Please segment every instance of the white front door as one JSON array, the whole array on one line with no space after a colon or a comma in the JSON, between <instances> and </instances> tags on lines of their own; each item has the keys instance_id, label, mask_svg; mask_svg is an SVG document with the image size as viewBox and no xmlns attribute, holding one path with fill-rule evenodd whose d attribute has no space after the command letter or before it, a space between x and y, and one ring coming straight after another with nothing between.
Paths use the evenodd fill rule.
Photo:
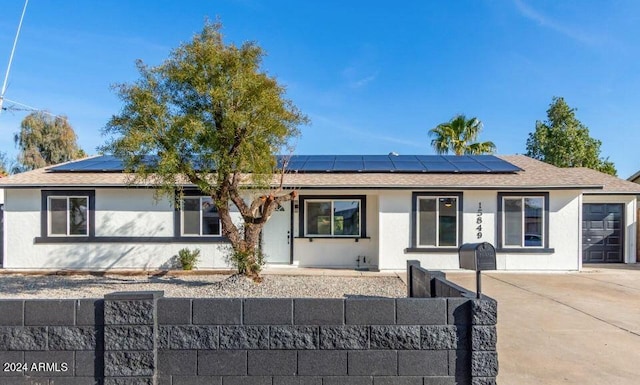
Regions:
<instances>
[{"instance_id":1,"label":"white front door","mask_svg":"<svg viewBox=\"0 0 640 385\"><path fill-rule=\"evenodd\" d=\"M283 203L271 216L265 225L262 232L262 241L261 243L262 251L265 256L266 263L288 264L291 263L291 218L291 201Z\"/></svg>"}]
</instances>

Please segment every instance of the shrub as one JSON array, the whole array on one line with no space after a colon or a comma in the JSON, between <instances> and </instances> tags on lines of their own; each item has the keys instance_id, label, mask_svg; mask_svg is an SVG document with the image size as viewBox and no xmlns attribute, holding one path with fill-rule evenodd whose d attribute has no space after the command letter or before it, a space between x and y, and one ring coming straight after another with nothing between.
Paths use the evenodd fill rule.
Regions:
<instances>
[{"instance_id":1,"label":"shrub","mask_svg":"<svg viewBox=\"0 0 640 385\"><path fill-rule=\"evenodd\" d=\"M231 250L228 257L228 263L236 269L238 273L257 278L260 271L265 263L264 256L261 251L257 250L253 251L239 251Z\"/></svg>"},{"instance_id":2,"label":"shrub","mask_svg":"<svg viewBox=\"0 0 640 385\"><path fill-rule=\"evenodd\" d=\"M178 251L178 259L183 270L192 270L196 265L199 259L200 253L200 249L191 250L187 248L184 248Z\"/></svg>"}]
</instances>

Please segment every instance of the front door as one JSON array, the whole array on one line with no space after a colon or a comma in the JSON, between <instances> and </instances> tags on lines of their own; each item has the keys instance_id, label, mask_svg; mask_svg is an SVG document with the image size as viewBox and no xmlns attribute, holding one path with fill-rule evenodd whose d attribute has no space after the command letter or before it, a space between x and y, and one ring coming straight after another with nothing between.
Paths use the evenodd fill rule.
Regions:
<instances>
[{"instance_id":1,"label":"front door","mask_svg":"<svg viewBox=\"0 0 640 385\"><path fill-rule=\"evenodd\" d=\"M273 213L265 225L262 232L261 247L266 263L287 264L291 263L291 201L283 202Z\"/></svg>"},{"instance_id":2,"label":"front door","mask_svg":"<svg viewBox=\"0 0 640 385\"><path fill-rule=\"evenodd\" d=\"M619 263L624 262L623 242L624 204L583 204L583 226L582 230L583 256L583 263Z\"/></svg>"}]
</instances>

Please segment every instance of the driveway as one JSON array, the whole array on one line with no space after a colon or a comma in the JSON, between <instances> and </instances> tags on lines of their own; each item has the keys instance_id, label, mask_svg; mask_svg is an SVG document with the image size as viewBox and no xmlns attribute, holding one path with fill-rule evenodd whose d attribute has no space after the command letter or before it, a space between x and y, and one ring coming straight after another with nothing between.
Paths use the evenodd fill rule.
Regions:
<instances>
[{"instance_id":1,"label":"driveway","mask_svg":"<svg viewBox=\"0 0 640 385\"><path fill-rule=\"evenodd\" d=\"M499 367L498 383L504 385L514 384L525 385L530 384L631 385L640 383L640 265L591 266L579 273L511 273L501 272L483 273L482 292L498 300L498 341ZM467 288L475 290L475 276L468 273L448 272L447 278Z\"/></svg>"}]
</instances>

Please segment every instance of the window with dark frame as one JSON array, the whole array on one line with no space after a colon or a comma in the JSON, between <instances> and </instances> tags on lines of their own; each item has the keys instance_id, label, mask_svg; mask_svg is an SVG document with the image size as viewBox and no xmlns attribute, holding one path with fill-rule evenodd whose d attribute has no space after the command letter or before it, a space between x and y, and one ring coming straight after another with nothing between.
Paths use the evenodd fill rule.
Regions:
<instances>
[{"instance_id":1,"label":"window with dark frame","mask_svg":"<svg viewBox=\"0 0 640 385\"><path fill-rule=\"evenodd\" d=\"M453 248L458 247L459 243L460 223L460 198L456 195L429 195L425 194L416 196L415 225L415 246L419 248Z\"/></svg>"},{"instance_id":2,"label":"window with dark frame","mask_svg":"<svg viewBox=\"0 0 640 385\"><path fill-rule=\"evenodd\" d=\"M222 235L222 228L219 213L211 197L203 196L184 196L181 202L181 236L216 236L218 237Z\"/></svg>"},{"instance_id":3,"label":"window with dark frame","mask_svg":"<svg viewBox=\"0 0 640 385\"><path fill-rule=\"evenodd\" d=\"M549 192L504 192L498 194L497 240L498 250L502 249L511 252L551 253L555 250L549 247Z\"/></svg>"},{"instance_id":4,"label":"window with dark frame","mask_svg":"<svg viewBox=\"0 0 640 385\"><path fill-rule=\"evenodd\" d=\"M366 195L308 195L299 197L299 211L298 215L299 225L299 238L335 238L354 239L367 238L366 212L367 200Z\"/></svg>"},{"instance_id":5,"label":"window with dark frame","mask_svg":"<svg viewBox=\"0 0 640 385\"><path fill-rule=\"evenodd\" d=\"M67 238L89 239L94 237L95 215L95 190L41 190L41 237L38 239L50 239L62 242Z\"/></svg>"}]
</instances>

